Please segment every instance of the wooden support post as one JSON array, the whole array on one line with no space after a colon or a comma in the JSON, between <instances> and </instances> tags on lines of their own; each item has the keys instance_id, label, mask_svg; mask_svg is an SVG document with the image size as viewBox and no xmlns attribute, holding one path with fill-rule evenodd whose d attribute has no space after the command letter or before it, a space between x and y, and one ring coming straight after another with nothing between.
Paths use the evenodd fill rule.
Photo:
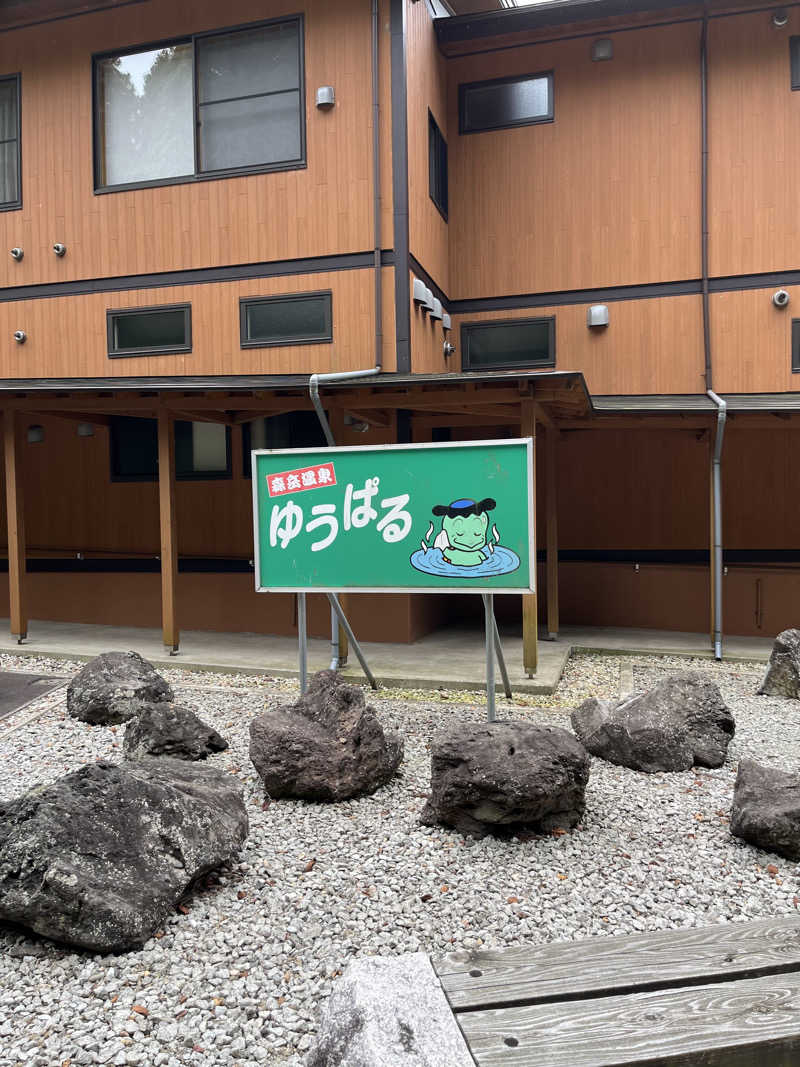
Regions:
<instances>
[{"instance_id":1,"label":"wooden support post","mask_svg":"<svg viewBox=\"0 0 800 1067\"><path fill-rule=\"evenodd\" d=\"M162 616L163 643L172 655L177 653L179 645L179 632L176 609L177 553L177 536L175 510L175 454L174 415L162 407L158 413L158 481L160 513L161 571Z\"/></svg>"},{"instance_id":2,"label":"wooden support post","mask_svg":"<svg viewBox=\"0 0 800 1067\"><path fill-rule=\"evenodd\" d=\"M714 493L713 460L714 449L713 432L709 436L707 455L709 482L709 586L710 602L709 609L710 629L709 633L711 650L714 650L714 642L716 618L715 612L716 598L716 575L714 561L715 526L714 505Z\"/></svg>"},{"instance_id":3,"label":"wooden support post","mask_svg":"<svg viewBox=\"0 0 800 1067\"><path fill-rule=\"evenodd\" d=\"M558 539L558 520L557 516L558 498L557 492L558 488L557 466L559 433L558 429L551 424L546 431L546 540L547 606L548 636L550 640L557 640L559 628L559 594Z\"/></svg>"},{"instance_id":4,"label":"wooden support post","mask_svg":"<svg viewBox=\"0 0 800 1067\"><path fill-rule=\"evenodd\" d=\"M538 618L536 593L522 595L523 623L523 669L529 677L537 672L538 664ZM534 444L534 458L532 474L533 484L534 516L536 509L536 422L533 396L523 396L521 400L521 437L532 437ZM536 558L533 562L534 574L536 573Z\"/></svg>"},{"instance_id":5,"label":"wooden support post","mask_svg":"<svg viewBox=\"0 0 800 1067\"><path fill-rule=\"evenodd\" d=\"M26 548L24 522L23 490L17 445L17 419L14 411L6 409L3 416L7 520L10 623L10 631L20 645L26 639L28 624L25 606L26 563Z\"/></svg>"}]
</instances>

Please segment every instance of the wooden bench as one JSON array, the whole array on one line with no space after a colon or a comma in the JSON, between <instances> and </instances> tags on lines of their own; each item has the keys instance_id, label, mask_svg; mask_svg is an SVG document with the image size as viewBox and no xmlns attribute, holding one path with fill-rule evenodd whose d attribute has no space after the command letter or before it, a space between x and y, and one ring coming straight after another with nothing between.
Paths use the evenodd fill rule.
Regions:
<instances>
[{"instance_id":1,"label":"wooden bench","mask_svg":"<svg viewBox=\"0 0 800 1067\"><path fill-rule=\"evenodd\" d=\"M800 919L789 918L620 937L599 937L573 942L474 952L459 951L430 960L477 1067L656 1067L696 1065L707 1067L796 1067L800 1064Z\"/></svg>"}]
</instances>

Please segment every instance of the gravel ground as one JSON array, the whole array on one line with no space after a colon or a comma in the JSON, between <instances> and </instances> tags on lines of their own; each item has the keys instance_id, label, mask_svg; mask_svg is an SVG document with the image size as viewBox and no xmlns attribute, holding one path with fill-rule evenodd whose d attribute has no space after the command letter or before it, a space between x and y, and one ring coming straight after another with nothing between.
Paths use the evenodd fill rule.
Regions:
<instances>
[{"instance_id":1,"label":"gravel ground","mask_svg":"<svg viewBox=\"0 0 800 1067\"><path fill-rule=\"evenodd\" d=\"M553 698L527 696L497 709L499 716L568 725L568 711L587 695L617 696L623 671L640 691L674 670L699 669L718 682L737 719L737 733L723 769L646 776L593 759L584 821L572 833L507 841L465 839L456 833L418 826L429 779L429 743L435 729L453 720L482 720L486 710L476 694L386 691L376 703L383 719L399 726L407 737L402 776L370 798L327 806L282 800L265 807L263 792L248 759L248 721L263 708L294 698L294 681L167 670L178 695L232 742L229 751L212 758L243 782L252 827L239 861L198 888L142 950L115 957L73 952L0 926L0 1067L102 1063L154 1067L190 1064L298 1067L309 1045L319 1003L352 956L541 942L793 914L800 903L799 866L741 843L727 832L736 761L744 754L784 767L800 763L800 703L754 696L763 664L579 655L572 658ZM96 759L118 758L124 727L93 727L65 718L63 690L46 696L0 724L0 802ZM69 673L81 664L0 655L0 669Z\"/></svg>"}]
</instances>

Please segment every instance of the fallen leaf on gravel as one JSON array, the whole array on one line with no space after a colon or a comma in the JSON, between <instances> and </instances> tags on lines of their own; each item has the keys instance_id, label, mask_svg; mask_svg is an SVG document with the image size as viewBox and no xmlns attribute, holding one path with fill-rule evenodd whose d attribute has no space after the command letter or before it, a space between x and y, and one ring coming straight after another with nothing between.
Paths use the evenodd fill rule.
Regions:
<instances>
[{"instance_id":1,"label":"fallen leaf on gravel","mask_svg":"<svg viewBox=\"0 0 800 1067\"><path fill-rule=\"evenodd\" d=\"M506 899L508 904L518 903L519 901L518 897L514 896L510 896Z\"/></svg>"},{"instance_id":2,"label":"fallen leaf on gravel","mask_svg":"<svg viewBox=\"0 0 800 1067\"><path fill-rule=\"evenodd\" d=\"M241 890L237 892L237 898L240 900L246 899L247 893Z\"/></svg>"},{"instance_id":3,"label":"fallen leaf on gravel","mask_svg":"<svg viewBox=\"0 0 800 1067\"><path fill-rule=\"evenodd\" d=\"M132 1011L138 1014L145 1016L149 1016L149 1009L141 1005L134 1004L132 1007Z\"/></svg>"},{"instance_id":4,"label":"fallen leaf on gravel","mask_svg":"<svg viewBox=\"0 0 800 1067\"><path fill-rule=\"evenodd\" d=\"M176 905L176 910L185 915L187 915L190 913L190 909L185 905L180 903Z\"/></svg>"},{"instance_id":5,"label":"fallen leaf on gravel","mask_svg":"<svg viewBox=\"0 0 800 1067\"><path fill-rule=\"evenodd\" d=\"M425 893L427 894L423 894L420 898L422 902L427 902L433 899L433 895L429 893Z\"/></svg>"},{"instance_id":6,"label":"fallen leaf on gravel","mask_svg":"<svg viewBox=\"0 0 800 1067\"><path fill-rule=\"evenodd\" d=\"M559 827L555 827L552 831L552 836L557 837L563 836L567 833L565 829Z\"/></svg>"},{"instance_id":7,"label":"fallen leaf on gravel","mask_svg":"<svg viewBox=\"0 0 800 1067\"><path fill-rule=\"evenodd\" d=\"M445 893L449 891L449 887L447 885L443 885L442 887L441 885L440 891L441 893Z\"/></svg>"},{"instance_id":8,"label":"fallen leaf on gravel","mask_svg":"<svg viewBox=\"0 0 800 1067\"><path fill-rule=\"evenodd\" d=\"M316 863L316 858L312 858L312 859L308 861L304 868L304 874L312 871Z\"/></svg>"},{"instance_id":9,"label":"fallen leaf on gravel","mask_svg":"<svg viewBox=\"0 0 800 1067\"><path fill-rule=\"evenodd\" d=\"M766 869L767 869L768 874L773 875L773 876L778 874L778 867L773 864L768 864Z\"/></svg>"},{"instance_id":10,"label":"fallen leaf on gravel","mask_svg":"<svg viewBox=\"0 0 800 1067\"><path fill-rule=\"evenodd\" d=\"M174 1014L174 1018L176 1019L180 1019L186 1016L188 1013L186 1009L184 1009Z\"/></svg>"}]
</instances>

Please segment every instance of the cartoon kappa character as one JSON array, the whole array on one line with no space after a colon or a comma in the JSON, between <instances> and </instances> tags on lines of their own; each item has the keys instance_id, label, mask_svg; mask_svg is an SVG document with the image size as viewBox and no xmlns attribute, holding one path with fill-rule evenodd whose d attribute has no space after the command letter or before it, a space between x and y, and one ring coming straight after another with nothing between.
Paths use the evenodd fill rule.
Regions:
<instances>
[{"instance_id":1,"label":"cartoon kappa character","mask_svg":"<svg viewBox=\"0 0 800 1067\"><path fill-rule=\"evenodd\" d=\"M442 551L443 559L454 566L469 567L481 565L486 558L484 550L491 551L493 546L486 541L489 522L488 512L496 508L496 501L488 497L478 502L467 498L453 501L450 505L435 505L432 510L433 515L442 517L442 528L434 542L434 546Z\"/></svg>"}]
</instances>

